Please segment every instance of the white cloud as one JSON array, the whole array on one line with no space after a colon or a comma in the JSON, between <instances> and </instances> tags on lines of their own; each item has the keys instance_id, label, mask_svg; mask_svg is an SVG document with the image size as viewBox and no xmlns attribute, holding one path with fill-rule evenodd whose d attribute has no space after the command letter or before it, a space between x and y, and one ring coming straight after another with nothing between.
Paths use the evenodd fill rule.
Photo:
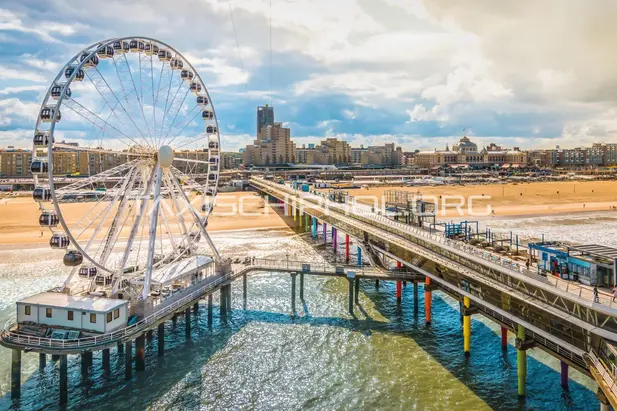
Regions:
<instances>
[{"instance_id":1,"label":"white cloud","mask_svg":"<svg viewBox=\"0 0 617 411\"><path fill-rule=\"evenodd\" d=\"M47 87L42 85L31 85L27 86L22 86L6 87L2 89L0 89L0 95L8 95L15 94L23 92L32 91L40 91L47 90Z\"/></svg>"},{"instance_id":2,"label":"white cloud","mask_svg":"<svg viewBox=\"0 0 617 411\"><path fill-rule=\"evenodd\" d=\"M8 99L0 100L0 125L8 125L12 123L14 118L29 120L34 122L36 120L40 108L40 104L32 102L24 102L16 98L10 98Z\"/></svg>"},{"instance_id":3,"label":"white cloud","mask_svg":"<svg viewBox=\"0 0 617 411\"><path fill-rule=\"evenodd\" d=\"M59 43L60 41L51 34L58 34L62 36L66 36L74 34L76 31L75 27L71 25L36 19L30 22L24 22L22 16L6 9L0 9L0 31L15 31L25 33L33 34L37 36L45 42L52 43Z\"/></svg>"},{"instance_id":4,"label":"white cloud","mask_svg":"<svg viewBox=\"0 0 617 411\"><path fill-rule=\"evenodd\" d=\"M406 110L406 113L410 116L409 122L432 121L445 122L449 120L449 116L443 109L440 105L436 105L431 108L433 109L427 110L423 104L416 104L412 110Z\"/></svg>"},{"instance_id":5,"label":"white cloud","mask_svg":"<svg viewBox=\"0 0 617 411\"><path fill-rule=\"evenodd\" d=\"M35 82L45 82L47 81L45 77L37 73L25 70L20 70L1 65L0 66L0 78L7 80L7 79L18 80L23 80Z\"/></svg>"}]
</instances>

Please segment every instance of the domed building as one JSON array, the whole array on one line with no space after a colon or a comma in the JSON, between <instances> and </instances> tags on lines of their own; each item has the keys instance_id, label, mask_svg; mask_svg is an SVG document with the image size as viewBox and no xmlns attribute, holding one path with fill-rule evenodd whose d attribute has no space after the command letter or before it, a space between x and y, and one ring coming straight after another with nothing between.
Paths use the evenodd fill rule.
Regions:
<instances>
[{"instance_id":1,"label":"domed building","mask_svg":"<svg viewBox=\"0 0 617 411\"><path fill-rule=\"evenodd\" d=\"M453 151L454 151L465 154L470 153L477 153L477 145L470 140L467 136L463 136L459 141L459 142L453 145Z\"/></svg>"}]
</instances>

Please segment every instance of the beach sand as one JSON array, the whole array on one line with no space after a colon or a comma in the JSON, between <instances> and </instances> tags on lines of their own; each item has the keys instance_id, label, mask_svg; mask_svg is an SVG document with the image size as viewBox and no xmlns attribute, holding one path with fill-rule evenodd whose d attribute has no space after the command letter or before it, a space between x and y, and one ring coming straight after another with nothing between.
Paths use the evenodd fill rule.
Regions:
<instances>
[{"instance_id":1,"label":"beach sand","mask_svg":"<svg viewBox=\"0 0 617 411\"><path fill-rule=\"evenodd\" d=\"M273 204L265 205L261 197L252 192L238 192L236 193L218 193L216 201L216 205L208 221L208 231L252 230L257 229L288 228L287 220L293 221L293 217L284 217L273 208ZM32 248L49 247L50 230L46 228L41 229L38 222L41 213L36 202L28 196L0 199L0 249ZM74 226L92 208L95 202L64 204L62 210L69 226ZM176 219L168 217L171 232L175 232L179 230ZM121 238L127 238L130 232L130 221L127 221L126 228L121 233ZM83 238L87 238L93 230L84 231ZM238 209L243 209L243 213L236 213ZM188 221L189 217L186 213L184 218ZM50 202L48 208L54 207ZM110 226L106 223L103 227Z\"/></svg>"},{"instance_id":2,"label":"beach sand","mask_svg":"<svg viewBox=\"0 0 617 411\"><path fill-rule=\"evenodd\" d=\"M438 216L447 218L468 216L483 217L502 216L535 216L596 211L611 211L613 207L617 207L617 181L570 181L566 182L542 182L510 184L423 186L415 187L372 187L368 189L348 189L350 195L355 196L358 202L366 204L383 203L383 197L386 190L403 190L409 192L422 194L424 199L430 199L438 204ZM456 207L461 201L453 196L461 196L464 201L460 214Z\"/></svg>"},{"instance_id":3,"label":"beach sand","mask_svg":"<svg viewBox=\"0 0 617 411\"><path fill-rule=\"evenodd\" d=\"M515 216L538 216L597 211L608 211L617 206L617 181L593 181L589 182L554 182L453 186L413 187L373 187L369 189L347 190L362 203L369 204L375 201L381 204L385 191L390 189L403 190L414 193L420 192L426 200L430 195L439 205L438 218L451 218L472 216L476 219ZM294 218L282 216L282 209L274 210L274 204L266 205L261 197L252 192L218 193L215 209L209 219L208 231L221 231L287 228ZM47 247L51 233L47 228L41 230L38 221L40 213L37 203L28 196L0 198L0 249L9 249ZM96 203L73 203L63 205L63 214L70 227L75 227L79 221ZM167 218L171 233L179 232L178 220L169 213ZM119 238L128 238L132 220L127 220ZM460 201L448 196L461 196L465 201L459 212L454 205ZM94 230L90 228L83 231L81 240L90 238ZM495 214L487 212L489 204Z\"/></svg>"}]
</instances>

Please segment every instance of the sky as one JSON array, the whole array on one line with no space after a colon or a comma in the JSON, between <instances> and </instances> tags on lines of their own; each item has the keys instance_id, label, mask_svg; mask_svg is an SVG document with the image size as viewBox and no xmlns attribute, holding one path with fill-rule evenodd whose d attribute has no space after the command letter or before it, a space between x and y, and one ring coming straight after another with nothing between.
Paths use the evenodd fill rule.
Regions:
<instances>
[{"instance_id":1,"label":"sky","mask_svg":"<svg viewBox=\"0 0 617 411\"><path fill-rule=\"evenodd\" d=\"M267 103L275 106L275 118L291 128L292 137L299 146L335 136L355 146L397 142L406 151L442 148L466 134L481 145L493 142L508 147L534 148L573 147L599 142L617 142L617 56L615 52L617 3L612 0L520 0L516 1L468 0L463 2L452 0L107 0L5 0L0 3L0 146L30 147L37 113L49 86L66 62L85 46L105 39L135 35L159 39L175 47L194 65L207 86L218 117L223 151L236 151L255 139L255 107Z\"/></svg>"}]
</instances>

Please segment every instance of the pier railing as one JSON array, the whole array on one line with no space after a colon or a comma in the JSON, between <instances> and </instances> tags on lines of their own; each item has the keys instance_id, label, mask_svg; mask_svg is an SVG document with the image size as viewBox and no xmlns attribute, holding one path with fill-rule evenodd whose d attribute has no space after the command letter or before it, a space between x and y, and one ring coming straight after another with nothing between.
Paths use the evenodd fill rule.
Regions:
<instances>
[{"instance_id":1,"label":"pier railing","mask_svg":"<svg viewBox=\"0 0 617 411\"><path fill-rule=\"evenodd\" d=\"M520 274L549 286L565 292L576 297L613 308L617 308L612 294L598 290L597 299L593 291L584 286L556 277L544 277L505 257L474 246L431 233L423 229L398 222L376 213L365 210L357 205L343 204L332 202L321 196L298 191L283 185L279 185L259 180L255 180L259 184L274 190L278 190L322 207L336 209L345 216L354 217L360 220L366 219L367 224L377 222L389 229L393 229L405 234L421 238L450 249L465 258L470 255L496 265L513 273Z\"/></svg>"},{"instance_id":2,"label":"pier railing","mask_svg":"<svg viewBox=\"0 0 617 411\"><path fill-rule=\"evenodd\" d=\"M67 340L33 336L19 333L11 330L15 328L17 324L14 322L7 323L4 330L0 331L0 340L18 345L41 348L60 349L71 349L75 350L84 349L90 349L94 347L108 345L113 343L122 341L128 337L132 337L136 334L149 328L162 318L177 311L181 307L197 299L207 292L228 281L233 279L233 273L229 273L224 275L213 278L202 286L176 301L153 313L134 324L119 330L109 333L76 339Z\"/></svg>"},{"instance_id":3,"label":"pier railing","mask_svg":"<svg viewBox=\"0 0 617 411\"><path fill-rule=\"evenodd\" d=\"M615 375L611 375L609 371L602 362L596 355L593 351L592 351L587 354L587 358L601 378L610 391L613 396L617 398L617 378Z\"/></svg>"},{"instance_id":4,"label":"pier railing","mask_svg":"<svg viewBox=\"0 0 617 411\"><path fill-rule=\"evenodd\" d=\"M345 274L348 272L353 272L360 275L382 275L386 277L390 274L397 273L404 274L406 271L394 271L378 270L371 267L346 265L333 265L327 262L310 262L293 260L253 258L248 267L255 268L270 268L274 270L280 270L298 272L314 272L332 274Z\"/></svg>"}]
</instances>

